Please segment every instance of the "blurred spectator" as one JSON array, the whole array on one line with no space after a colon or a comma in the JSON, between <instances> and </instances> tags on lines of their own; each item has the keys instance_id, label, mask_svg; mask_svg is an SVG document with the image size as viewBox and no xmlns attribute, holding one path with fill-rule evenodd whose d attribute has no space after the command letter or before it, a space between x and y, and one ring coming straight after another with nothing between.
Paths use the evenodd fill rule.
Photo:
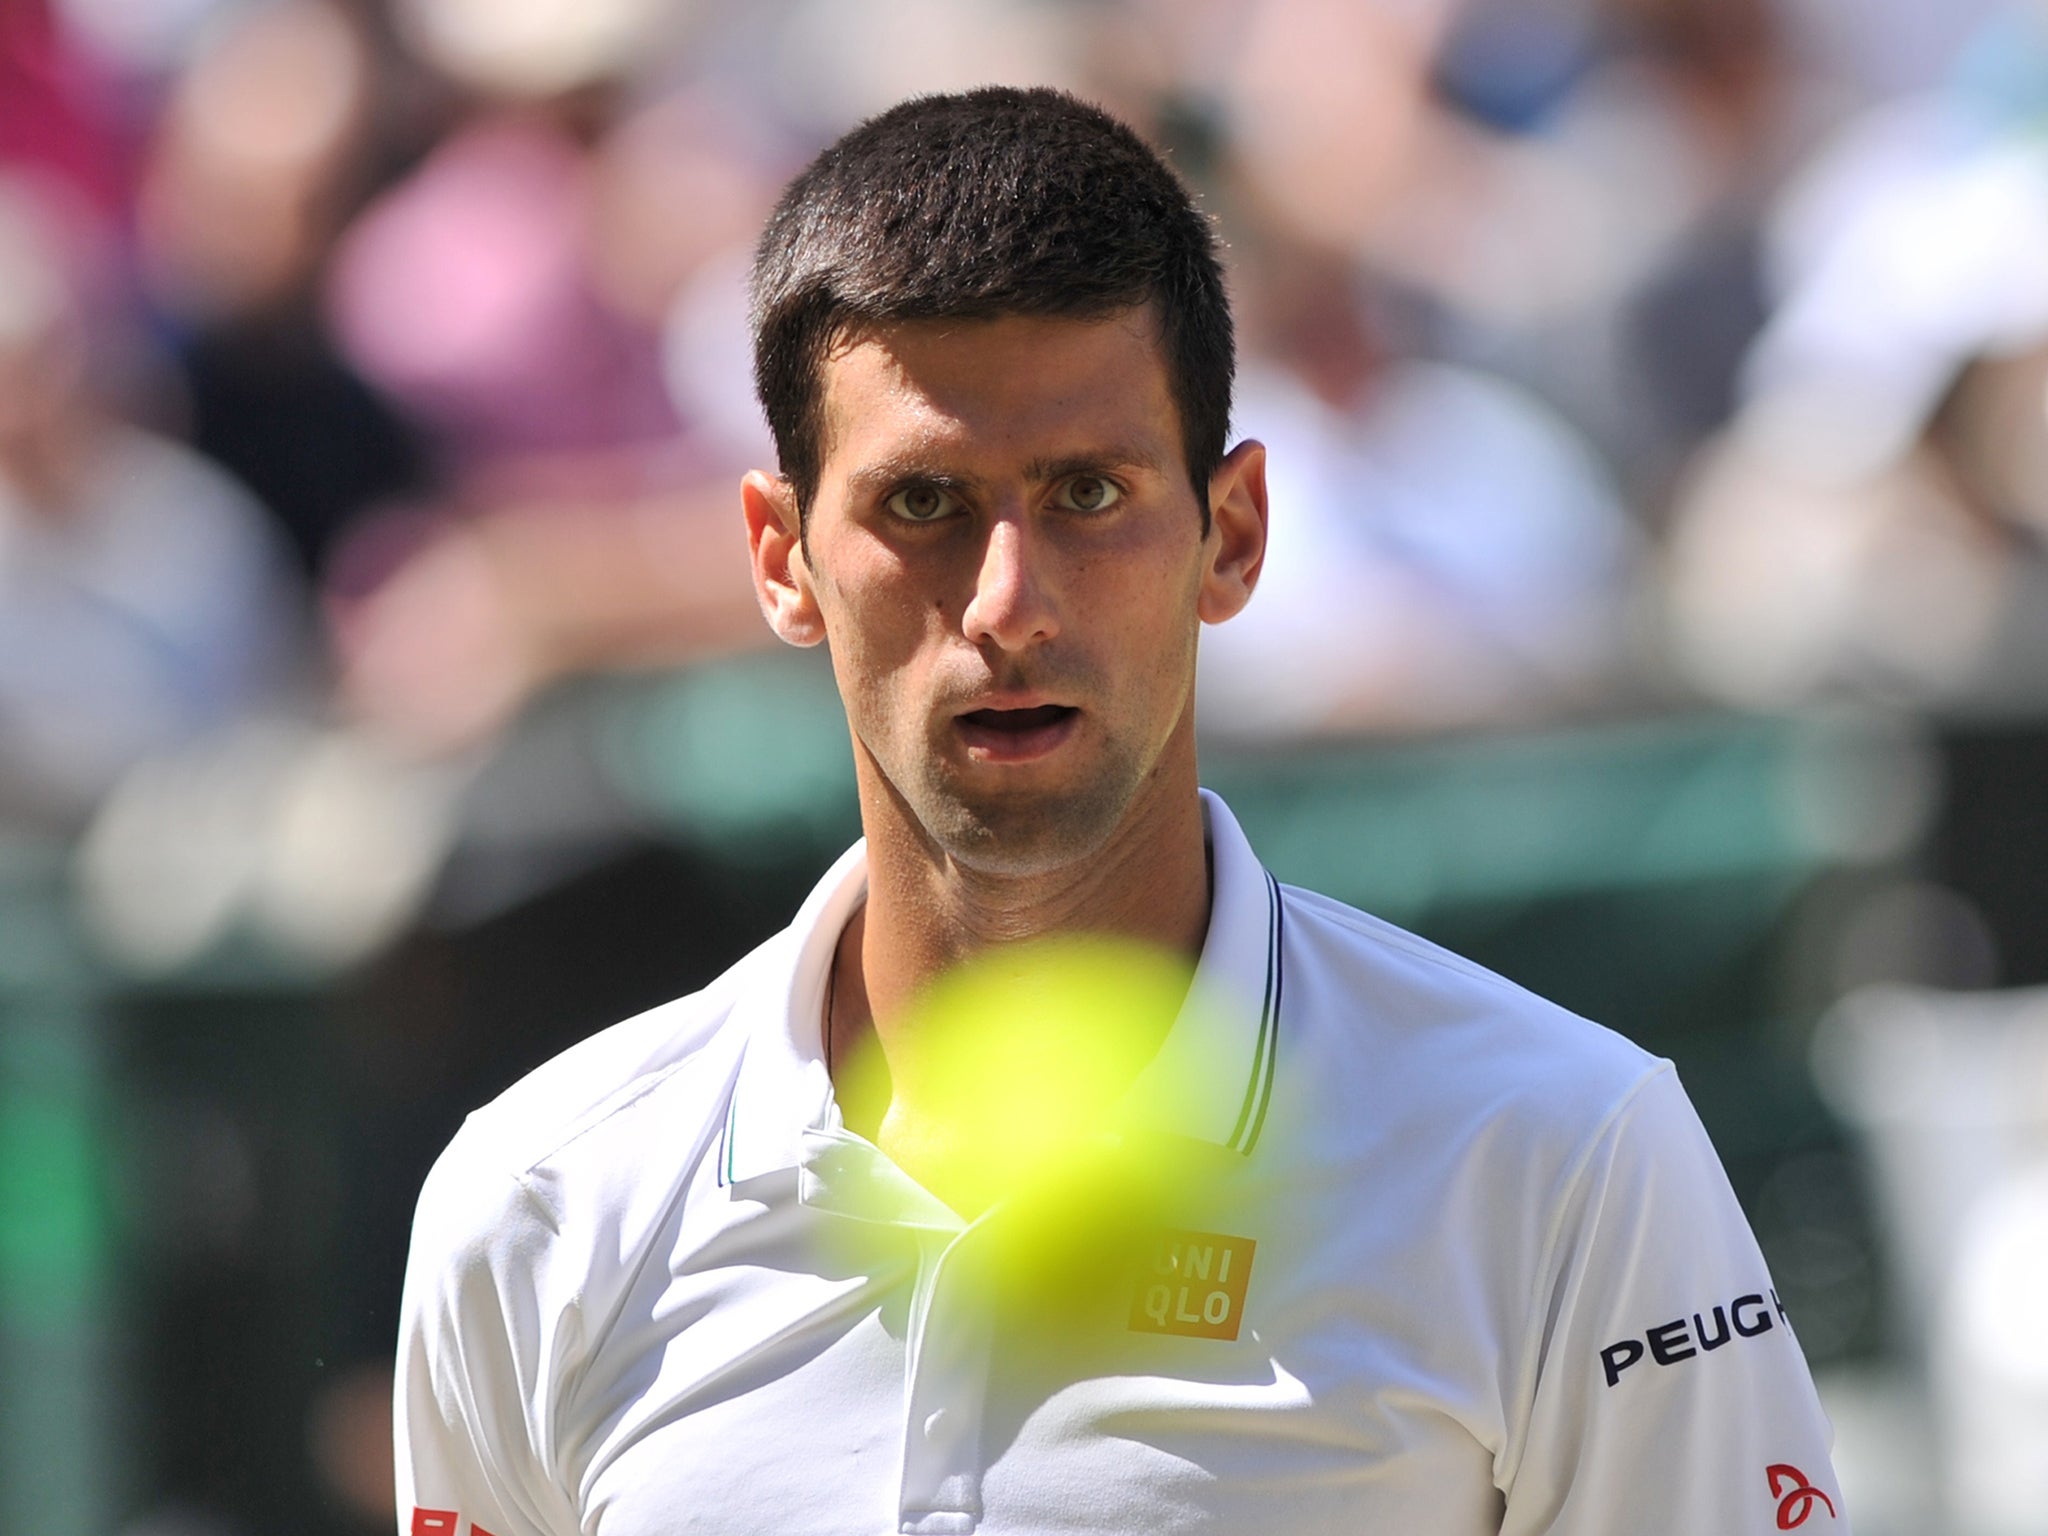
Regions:
<instances>
[{"instance_id":1,"label":"blurred spectator","mask_svg":"<svg viewBox=\"0 0 2048 1536\"><path fill-rule=\"evenodd\" d=\"M2048 161L2033 134L2048 103L2048 6L1806 0L407 0L0 0L0 164L35 170L0 181L0 812L75 825L102 804L76 865L90 918L135 971L196 965L238 932L319 968L382 974L351 1014L350 1175L364 1184L337 1240L335 1294L360 1308L330 1359L370 1362L319 1399L312 1440L347 1520L389 1529L379 1374L407 1198L451 1119L519 1067L751 941L745 874L693 865L609 800L549 821L570 800L541 693L574 674L678 665L767 640L748 587L733 482L773 455L748 385L745 260L772 194L815 145L907 93L995 80L1076 86L1166 142L1222 226L1245 333L1236 429L1271 445L1275 537L1259 600L1203 642L1203 730L1280 738L1560 721L1642 702L1659 665L1640 585L1658 572L1683 682L1736 706L1792 709L1842 694L1932 711L1997 701L2039 713L2048 684ZM338 717L225 731L301 660L295 556L323 599ZM182 374L183 392L145 415L121 388L131 284ZM492 837L491 902L456 908L433 883ZM478 834L490 767L533 775Z\"/></svg>"},{"instance_id":2,"label":"blurred spectator","mask_svg":"<svg viewBox=\"0 0 2048 1536\"><path fill-rule=\"evenodd\" d=\"M267 695L298 663L301 638L299 600L258 503L216 467L176 443L121 422L110 412L100 371L115 318L96 302L90 275L106 259L88 223L60 216L59 204L19 177L0 182L0 795L11 813L74 823L135 760L223 724Z\"/></svg>"},{"instance_id":3,"label":"blurred spectator","mask_svg":"<svg viewBox=\"0 0 2048 1536\"><path fill-rule=\"evenodd\" d=\"M1962 99L1933 97L1861 119L1784 196L1773 232L1786 295L1747 363L1743 412L1727 434L1702 454L1673 536L1671 607L1682 663L1711 693L1752 706L1784 707L1841 691L1926 707L2001 696L2039 703L2042 648L2044 455L2048 454L2048 151Z\"/></svg>"},{"instance_id":4,"label":"blurred spectator","mask_svg":"<svg viewBox=\"0 0 2048 1536\"><path fill-rule=\"evenodd\" d=\"M1571 425L1540 399L1488 369L1430 356L1433 314L1464 314L1485 328L1525 325L1579 287L1615 254L1588 247L1549 157L1480 126L1435 89L1437 54L1455 17L1448 6L1332 6L1324 0L1259 0L1241 7L1233 47L1210 59L1225 115L1220 180L1246 337L1237 428L1267 441L1276 530L1257 601L1237 622L1204 635L1204 728L1265 733L1434 729L1575 711L1612 690L1633 577L1635 536L1607 469ZM1469 45L1523 22L1564 21L1565 7L1485 15L1461 34ZM1402 291L1425 323L1389 327Z\"/></svg>"},{"instance_id":5,"label":"blurred spectator","mask_svg":"<svg viewBox=\"0 0 2048 1536\"><path fill-rule=\"evenodd\" d=\"M136 216L144 277L158 309L175 331L186 378L192 441L249 485L281 521L309 576L322 570L329 546L356 517L385 498L422 489L429 468L419 436L337 355L317 310L318 287L332 241L371 173L377 80L389 81L366 32L331 0L277 0L231 14L207 33L173 83L149 153Z\"/></svg>"},{"instance_id":6,"label":"blurred spectator","mask_svg":"<svg viewBox=\"0 0 2048 1536\"><path fill-rule=\"evenodd\" d=\"M0 7L0 164L39 168L89 197L100 213L111 218L123 213L129 189L115 83L110 74L89 52L74 46L46 0L9 0Z\"/></svg>"},{"instance_id":7,"label":"blurred spectator","mask_svg":"<svg viewBox=\"0 0 2048 1536\"><path fill-rule=\"evenodd\" d=\"M1047 84L1071 88L1078 80L1078 55L1087 9L1033 0L882 0L850 6L837 0L795 0L777 20L773 72L763 83L777 113L825 143L849 125L912 94L962 89L982 84Z\"/></svg>"},{"instance_id":8,"label":"blurred spectator","mask_svg":"<svg viewBox=\"0 0 2048 1536\"><path fill-rule=\"evenodd\" d=\"M411 175L372 204L344 237L332 287L334 311L346 347L360 367L438 433L460 470L509 455L598 449L655 441L675 431L651 336L610 309L594 288L588 148L573 136L577 124L535 112L482 115L458 128Z\"/></svg>"},{"instance_id":9,"label":"blurred spectator","mask_svg":"<svg viewBox=\"0 0 2048 1536\"><path fill-rule=\"evenodd\" d=\"M1637 541L1604 468L1568 425L1525 391L1475 370L1385 354L1363 314L1360 283L1344 264L1269 250L1241 282L1247 349L1235 418L1240 429L1267 442L1275 529L1256 602L1229 625L1203 632L1204 728L1238 734L1431 729L1573 712L1611 690Z\"/></svg>"},{"instance_id":10,"label":"blurred spectator","mask_svg":"<svg viewBox=\"0 0 2048 1536\"><path fill-rule=\"evenodd\" d=\"M360 526L328 584L347 702L363 716L417 746L439 751L492 737L538 689L567 672L670 662L763 641L744 574L743 543L730 506L738 474L757 456L763 435L744 398L744 361L715 406L690 396L698 345L743 336L743 302L729 253L751 239L776 182L739 135L720 126L717 104L675 97L632 112L617 80L666 9L621 1L599 16L561 11L547 27L499 35L491 14L445 0L418 0L403 11L409 34L471 99L470 110L424 161L367 208L341 239L327 302L349 357L434 438L448 476L444 495Z\"/></svg>"},{"instance_id":11,"label":"blurred spectator","mask_svg":"<svg viewBox=\"0 0 2048 1536\"><path fill-rule=\"evenodd\" d=\"M1375 245L1386 263L1447 303L1452 349L1528 381L1580 424L1616 462L1641 519L1655 527L1672 472L1699 437L1720 426L1734 406L1733 373L1764 312L1756 226L1774 181L1811 140L1816 112L1786 60L1777 10L1769 0L1555 0L1540 6L1473 4L1462 9L1437 70L1440 89L1462 112L1431 138L1410 199L1426 217L1393 220Z\"/></svg>"}]
</instances>

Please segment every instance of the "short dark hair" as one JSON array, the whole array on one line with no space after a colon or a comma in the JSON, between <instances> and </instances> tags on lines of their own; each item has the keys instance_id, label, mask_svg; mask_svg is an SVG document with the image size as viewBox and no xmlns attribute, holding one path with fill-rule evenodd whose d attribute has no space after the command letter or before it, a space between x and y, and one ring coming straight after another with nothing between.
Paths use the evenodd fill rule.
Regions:
<instances>
[{"instance_id":1,"label":"short dark hair","mask_svg":"<svg viewBox=\"0 0 2048 1536\"><path fill-rule=\"evenodd\" d=\"M827 149L790 183L765 227L754 262L751 293L756 387L801 516L806 517L823 466L822 368L830 348L851 330L873 323L1027 315L1098 318L1149 303L1155 310L1188 473L1208 527L1207 486L1225 451L1234 363L1233 331L1212 228L1179 178L1134 131L1105 112L1058 90L994 88L911 99L862 123Z\"/></svg>"}]
</instances>

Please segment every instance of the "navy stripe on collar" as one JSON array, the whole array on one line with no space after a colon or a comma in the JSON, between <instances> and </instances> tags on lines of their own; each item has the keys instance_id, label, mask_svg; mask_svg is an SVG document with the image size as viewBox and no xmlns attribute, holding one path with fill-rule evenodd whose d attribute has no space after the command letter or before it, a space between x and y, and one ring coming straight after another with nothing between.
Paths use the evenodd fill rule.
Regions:
<instances>
[{"instance_id":1,"label":"navy stripe on collar","mask_svg":"<svg viewBox=\"0 0 2048 1536\"><path fill-rule=\"evenodd\" d=\"M1265 872L1269 903L1267 964L1253 1068L1236 1125L1227 1144L1248 1157L1258 1142L1270 1103L1275 1072L1281 999L1284 988L1284 906L1279 889L1270 872Z\"/></svg>"}]
</instances>

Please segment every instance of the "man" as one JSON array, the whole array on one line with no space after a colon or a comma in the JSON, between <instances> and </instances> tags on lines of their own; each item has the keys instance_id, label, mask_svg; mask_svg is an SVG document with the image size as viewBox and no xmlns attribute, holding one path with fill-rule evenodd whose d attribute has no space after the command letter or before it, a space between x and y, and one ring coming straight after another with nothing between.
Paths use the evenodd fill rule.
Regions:
<instances>
[{"instance_id":1,"label":"man","mask_svg":"<svg viewBox=\"0 0 2048 1536\"><path fill-rule=\"evenodd\" d=\"M1225 447L1232 343L1211 233L1175 178L1125 127L1055 92L987 91L910 102L849 133L792 184L763 238L755 275L757 377L782 464L743 486L757 596L783 640L828 645L853 737L865 839L829 872L791 926L704 991L586 1041L473 1116L431 1175L416 1222L400 1358L400 1504L411 1533L1262 1531L1736 1533L1845 1527L1813 1387L1750 1235L1668 1065L1411 936L1266 875L1224 805L1198 790L1191 705L1198 624L1229 619L1252 595L1267 534L1261 446ZM1169 1147L1153 1178L1052 1180L1027 1199L963 1174L978 1120L930 1070L939 1026L920 1000L960 963L1066 933L1134 940L1198 966L1186 1010L1140 1023L1106 1145ZM1009 1043L1038 1029L1079 1039L1059 1008L987 1011L977 1026ZM1032 1202L1055 1215L1021 1243L1012 1228Z\"/></svg>"}]
</instances>

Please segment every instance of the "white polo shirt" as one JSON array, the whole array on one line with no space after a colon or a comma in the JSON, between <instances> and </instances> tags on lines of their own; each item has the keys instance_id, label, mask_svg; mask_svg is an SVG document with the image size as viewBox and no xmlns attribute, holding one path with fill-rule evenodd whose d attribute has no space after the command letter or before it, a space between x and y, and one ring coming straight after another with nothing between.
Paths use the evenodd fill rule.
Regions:
<instances>
[{"instance_id":1,"label":"white polo shirt","mask_svg":"<svg viewBox=\"0 0 2048 1536\"><path fill-rule=\"evenodd\" d=\"M680 1533L1404 1532L1404 1536L1698 1536L1847 1531L1823 1418L1804 1362L1722 1170L1668 1063L1396 928L1268 876L1222 802L1205 795L1215 890L1195 991L1220 1006L1185 1011L1133 1094L1159 1138L1185 1150L1176 1206L1083 1284L1045 1302L1000 1283L1002 1207L968 1225L842 1124L819 1047L827 969L840 931L866 894L862 848L838 861L788 928L705 989L584 1041L471 1116L430 1175L419 1205L405 1292L397 1394L400 1529L437 1536L671 1536Z\"/></svg>"}]
</instances>

